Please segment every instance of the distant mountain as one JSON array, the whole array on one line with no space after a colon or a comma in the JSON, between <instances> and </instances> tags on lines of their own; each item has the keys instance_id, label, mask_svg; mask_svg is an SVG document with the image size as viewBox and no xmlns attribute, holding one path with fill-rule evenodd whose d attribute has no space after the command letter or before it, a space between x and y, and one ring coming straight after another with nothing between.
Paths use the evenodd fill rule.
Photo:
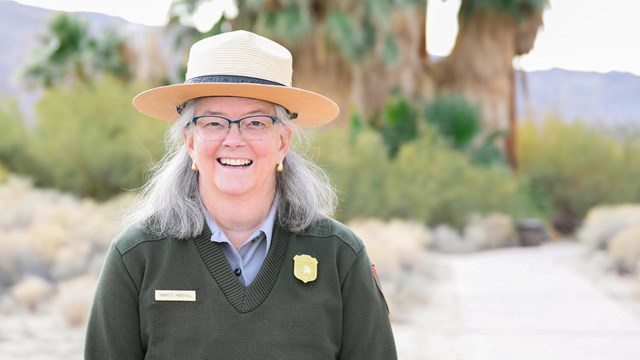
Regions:
<instances>
[{"instance_id":1,"label":"distant mountain","mask_svg":"<svg viewBox=\"0 0 640 360\"><path fill-rule=\"evenodd\" d=\"M30 57L40 44L40 37L46 35L47 23L59 12L40 8L23 5L12 1L0 0L0 23L2 27L0 34L0 48L2 52L0 56L0 96L8 96L18 99L23 114L28 118L33 114L33 105L39 93L27 89L20 77L22 72ZM163 28L130 23L123 19L98 13L84 12L78 12L73 14L89 25L89 31L94 34L104 30L107 26L114 27L127 38L128 42L136 48L147 49L149 39L161 42L159 48L163 49L161 54L155 54L164 58L145 61L162 70L162 64L175 69L182 56L174 55L170 36L164 36Z\"/></svg>"},{"instance_id":2,"label":"distant mountain","mask_svg":"<svg viewBox=\"0 0 640 360\"><path fill-rule=\"evenodd\" d=\"M35 35L44 31L47 18L52 12L43 9L21 5L11 1L0 1L0 22L3 28L0 34L0 49L3 49L0 58L0 89L2 93L11 92L16 87L17 83L16 75L27 57L30 49L34 48L37 40Z\"/></svg>"},{"instance_id":3,"label":"distant mountain","mask_svg":"<svg viewBox=\"0 0 640 360\"><path fill-rule=\"evenodd\" d=\"M517 75L517 105L519 118L532 118L539 120L550 114L568 121L579 119L586 121L616 125L640 121L640 77L627 73L613 72L605 74L554 69L548 71L522 72ZM38 44L38 36L43 35L48 21L56 12L34 7L27 6L10 1L0 1L0 23L2 27L0 34L0 94L6 94L18 98L24 111L29 112L36 95L26 90L17 76ZM98 31L108 25L114 26L129 35L127 39L141 48L145 47L144 33L155 33L163 44L159 48L166 51L159 56L166 58L167 66L171 69L175 69L181 59L169 44L170 38L163 33L161 28L128 23L125 19L94 13L77 13L81 18L89 23L92 31Z\"/></svg>"},{"instance_id":4,"label":"distant mountain","mask_svg":"<svg viewBox=\"0 0 640 360\"><path fill-rule=\"evenodd\" d=\"M45 34L47 22L55 15L56 11L23 5L12 1L1 0L0 5L0 23L2 27L0 34L0 48L2 52L0 59L0 71L3 75L0 79L0 91L12 90L20 84L19 73L29 57L39 44L39 37ZM109 16L96 13L82 12L76 15L89 24L90 31L97 32L109 25L134 31L138 29L153 28L129 23L122 18Z\"/></svg>"},{"instance_id":5,"label":"distant mountain","mask_svg":"<svg viewBox=\"0 0 640 360\"><path fill-rule=\"evenodd\" d=\"M640 124L640 77L629 73L619 72L600 73L590 72L579 72L556 69L551 70L521 73L517 74L517 95L518 113L520 118L531 117L538 120L550 115L559 117L566 121L581 120L615 126L635 122Z\"/></svg>"}]
</instances>

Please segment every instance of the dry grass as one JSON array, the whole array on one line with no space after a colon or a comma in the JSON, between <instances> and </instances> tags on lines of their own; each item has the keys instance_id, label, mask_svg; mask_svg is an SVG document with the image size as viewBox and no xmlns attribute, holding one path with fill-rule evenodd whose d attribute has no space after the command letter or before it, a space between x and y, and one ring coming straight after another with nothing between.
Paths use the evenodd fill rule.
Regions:
<instances>
[{"instance_id":1,"label":"dry grass","mask_svg":"<svg viewBox=\"0 0 640 360\"><path fill-rule=\"evenodd\" d=\"M9 176L6 183L0 185L0 235L0 297L3 312L11 313L25 309L32 311L40 309L44 304L49 305L47 311L59 311L69 326L83 325L86 321L86 316L105 252L113 237L120 231L119 214L131 200L131 196L122 196L106 203L99 204L92 200L81 199L55 191L34 188L29 180Z\"/></svg>"},{"instance_id":2,"label":"dry grass","mask_svg":"<svg viewBox=\"0 0 640 360\"><path fill-rule=\"evenodd\" d=\"M640 261L640 224L637 224L619 231L614 235L610 241L607 252L614 262L617 272L625 274L634 274L637 270L637 266Z\"/></svg>"},{"instance_id":3,"label":"dry grass","mask_svg":"<svg viewBox=\"0 0 640 360\"><path fill-rule=\"evenodd\" d=\"M638 283L640 287L640 204L625 204L612 206L597 206L589 211L581 228L577 233L577 239L597 252L602 252L606 254L611 268L619 274L637 274Z\"/></svg>"},{"instance_id":4,"label":"dry grass","mask_svg":"<svg viewBox=\"0 0 640 360\"><path fill-rule=\"evenodd\" d=\"M624 204L626 205L605 206L605 205L592 208L588 213L581 227L577 233L577 238L583 243L594 249L601 250L607 249L612 238L620 231L634 225L640 224L640 205L634 204Z\"/></svg>"},{"instance_id":5,"label":"dry grass","mask_svg":"<svg viewBox=\"0 0 640 360\"><path fill-rule=\"evenodd\" d=\"M513 219L505 214L493 213L485 216L477 215L472 216L462 232L462 234L455 229L445 224L441 224L433 229L433 239L431 247L434 250L445 253L466 253L495 248L500 248L514 246L517 244L517 236Z\"/></svg>"},{"instance_id":6,"label":"dry grass","mask_svg":"<svg viewBox=\"0 0 640 360\"><path fill-rule=\"evenodd\" d=\"M9 176L7 183L0 187L0 203L4 209L0 214L0 279L0 292L3 287L9 287L18 281L24 274L35 273L52 280L62 280L81 275L88 271L93 257L102 257L110 241L120 230L117 210L122 204L98 204L91 200L83 200L51 190L34 189L29 180Z\"/></svg>"},{"instance_id":7,"label":"dry grass","mask_svg":"<svg viewBox=\"0 0 640 360\"><path fill-rule=\"evenodd\" d=\"M376 219L361 219L350 222L348 226L361 237L366 246L371 261L375 264L390 311L392 318L396 320L403 318L415 306L427 300L428 286L428 276L427 248L431 238L431 234L428 228L422 224L414 221L394 220L387 222Z\"/></svg>"},{"instance_id":8,"label":"dry grass","mask_svg":"<svg viewBox=\"0 0 640 360\"><path fill-rule=\"evenodd\" d=\"M54 286L40 277L33 276L26 277L11 289L11 296L24 308L29 311L36 311L39 305L45 302L54 292Z\"/></svg>"},{"instance_id":9,"label":"dry grass","mask_svg":"<svg viewBox=\"0 0 640 360\"><path fill-rule=\"evenodd\" d=\"M97 282L97 278L92 275L86 275L62 282L58 286L58 292L54 299L54 303L62 314L68 326L75 327L86 324L93 295Z\"/></svg>"},{"instance_id":10,"label":"dry grass","mask_svg":"<svg viewBox=\"0 0 640 360\"><path fill-rule=\"evenodd\" d=\"M415 268L417 264L422 260L421 255L425 252L431 237L431 235L427 227L417 222L406 221L402 220L393 220L386 222L376 219L363 219L351 221L348 225L357 235L361 237L366 246L368 254L370 258L380 273L394 273L405 267Z\"/></svg>"}]
</instances>

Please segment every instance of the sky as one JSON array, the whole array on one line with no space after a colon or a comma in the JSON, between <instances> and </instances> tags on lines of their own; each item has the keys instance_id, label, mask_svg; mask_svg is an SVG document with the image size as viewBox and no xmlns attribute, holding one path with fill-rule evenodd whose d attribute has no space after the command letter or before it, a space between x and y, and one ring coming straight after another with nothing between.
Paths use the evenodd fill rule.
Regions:
<instances>
[{"instance_id":1,"label":"sky","mask_svg":"<svg viewBox=\"0 0 640 360\"><path fill-rule=\"evenodd\" d=\"M570 70L603 72L616 71L630 72L640 77L640 23L637 19L640 9L640 0L550 0L550 7L545 11L544 19L545 25L538 34L534 47L530 53L514 60L514 67L527 71L544 70L552 68L561 68ZM15 0L20 3L66 11L93 11L121 17L131 22L160 26L166 22L168 9L172 0ZM457 30L456 14L461 0L431 0L428 7L427 34L430 54L442 56L448 54L453 44ZM220 4L231 14L233 13L233 0L214 0L209 6L209 11L217 7L212 3ZM196 19L196 25L205 30L217 16L206 15L204 19Z\"/></svg>"}]
</instances>

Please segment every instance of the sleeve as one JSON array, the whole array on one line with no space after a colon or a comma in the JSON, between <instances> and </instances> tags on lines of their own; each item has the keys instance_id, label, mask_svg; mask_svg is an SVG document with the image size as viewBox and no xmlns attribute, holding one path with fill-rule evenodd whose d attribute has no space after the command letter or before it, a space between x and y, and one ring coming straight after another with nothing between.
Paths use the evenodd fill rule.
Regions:
<instances>
[{"instance_id":1,"label":"sleeve","mask_svg":"<svg viewBox=\"0 0 640 360\"><path fill-rule=\"evenodd\" d=\"M342 286L343 308L343 332L342 347L339 359L350 360L364 359L371 360L392 360L397 359L396 347L390 322L388 308L386 302L374 276L373 268L364 248L358 255L347 276Z\"/></svg>"},{"instance_id":2,"label":"sleeve","mask_svg":"<svg viewBox=\"0 0 640 360\"><path fill-rule=\"evenodd\" d=\"M115 246L111 245L107 253L104 264L95 293L86 332L84 355L84 359L144 359L144 352L141 337L138 298L139 292L126 268L121 255Z\"/></svg>"}]
</instances>

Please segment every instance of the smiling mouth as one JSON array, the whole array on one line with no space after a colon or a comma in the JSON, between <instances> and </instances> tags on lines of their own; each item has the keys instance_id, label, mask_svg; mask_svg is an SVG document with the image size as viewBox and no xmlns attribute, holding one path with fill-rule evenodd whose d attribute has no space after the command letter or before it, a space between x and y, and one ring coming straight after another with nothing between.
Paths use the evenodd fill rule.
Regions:
<instances>
[{"instance_id":1,"label":"smiling mouth","mask_svg":"<svg viewBox=\"0 0 640 360\"><path fill-rule=\"evenodd\" d=\"M235 167L245 167L250 166L253 162L252 160L246 159L240 159L222 158L218 158L217 160L220 164L224 166Z\"/></svg>"}]
</instances>

